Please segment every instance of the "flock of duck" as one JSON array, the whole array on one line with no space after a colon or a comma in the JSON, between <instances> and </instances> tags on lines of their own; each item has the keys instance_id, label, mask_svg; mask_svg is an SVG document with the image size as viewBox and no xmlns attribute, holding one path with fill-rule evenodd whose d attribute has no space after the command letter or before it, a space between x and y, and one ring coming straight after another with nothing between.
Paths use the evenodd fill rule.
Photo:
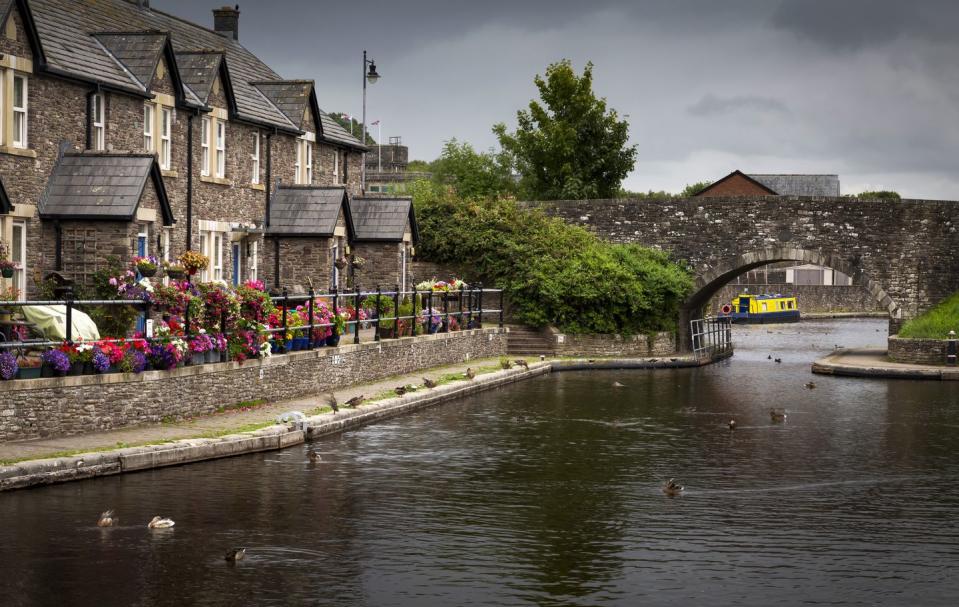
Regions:
<instances>
[{"instance_id":1,"label":"flock of duck","mask_svg":"<svg viewBox=\"0 0 959 607\"><path fill-rule=\"evenodd\" d=\"M147 524L147 528L151 530L168 529L175 526L175 521L170 518L158 516L154 516ZM97 522L97 526L102 528L118 526L119 520L113 509L102 512ZM244 559L246 552L246 547L229 548L224 557L227 562L234 562ZM512 361L505 360L500 363L504 369L511 369L514 364L529 370L528 361L521 359L516 359ZM352 397L344 402L343 406L349 408L357 408L365 399L365 394ZM330 392L327 398L327 403L335 414L339 411L340 407L338 400L333 392ZM321 456L315 449L311 448L307 452L307 457L310 463L316 463L323 460ZM398 395L402 395L409 391L415 390L417 386L401 386L393 389ZM434 380L424 377L424 386L429 389L437 387L438 383ZM469 380L475 379L476 373L471 367L466 369L463 376Z\"/></svg>"},{"instance_id":2,"label":"flock of duck","mask_svg":"<svg viewBox=\"0 0 959 607\"><path fill-rule=\"evenodd\" d=\"M662 492L669 497L681 495L685 488L677 484L672 477L662 485ZM768 412L773 423L786 421L787 416L787 412L785 408L769 408ZM809 381L804 384L805 389L811 390L817 388L814 381ZM728 426L731 431L736 429L736 423L735 419L729 419ZM772 360L778 364L782 363L782 359L769 355L766 360ZM617 381L613 381L613 387L625 387L625 385Z\"/></svg>"}]
</instances>

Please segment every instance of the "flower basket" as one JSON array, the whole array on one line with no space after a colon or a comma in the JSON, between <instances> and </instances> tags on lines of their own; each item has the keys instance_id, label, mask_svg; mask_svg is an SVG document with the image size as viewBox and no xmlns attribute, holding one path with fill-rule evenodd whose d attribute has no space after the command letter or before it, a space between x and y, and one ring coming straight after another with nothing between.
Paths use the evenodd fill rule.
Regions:
<instances>
[{"instance_id":1,"label":"flower basket","mask_svg":"<svg viewBox=\"0 0 959 607\"><path fill-rule=\"evenodd\" d=\"M0 269L0 274L4 278L12 278L14 274L14 267L5 266Z\"/></svg>"},{"instance_id":2,"label":"flower basket","mask_svg":"<svg viewBox=\"0 0 959 607\"><path fill-rule=\"evenodd\" d=\"M340 335L335 333L326 338L326 345L330 347L334 347L338 346L340 339Z\"/></svg>"},{"instance_id":3,"label":"flower basket","mask_svg":"<svg viewBox=\"0 0 959 607\"><path fill-rule=\"evenodd\" d=\"M334 263L335 267L340 270L342 270L346 268L348 264L347 260L346 259L341 257L337 259Z\"/></svg>"},{"instance_id":4,"label":"flower basket","mask_svg":"<svg viewBox=\"0 0 959 607\"><path fill-rule=\"evenodd\" d=\"M181 267L171 267L166 268L166 274L170 279L175 280L181 280L185 278L187 274L185 270Z\"/></svg>"},{"instance_id":5,"label":"flower basket","mask_svg":"<svg viewBox=\"0 0 959 607\"><path fill-rule=\"evenodd\" d=\"M141 276L149 278L155 276L157 272L157 267L138 267L138 270Z\"/></svg>"},{"instance_id":6,"label":"flower basket","mask_svg":"<svg viewBox=\"0 0 959 607\"><path fill-rule=\"evenodd\" d=\"M188 274L192 276L202 269L208 267L210 258L195 251L187 251L180 255L178 260Z\"/></svg>"}]
</instances>

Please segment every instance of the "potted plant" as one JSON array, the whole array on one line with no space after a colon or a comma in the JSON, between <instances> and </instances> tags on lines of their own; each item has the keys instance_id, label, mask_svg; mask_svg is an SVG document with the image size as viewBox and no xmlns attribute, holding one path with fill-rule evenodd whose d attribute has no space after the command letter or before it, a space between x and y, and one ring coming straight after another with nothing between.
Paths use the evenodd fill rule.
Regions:
<instances>
[{"instance_id":1,"label":"potted plant","mask_svg":"<svg viewBox=\"0 0 959 607\"><path fill-rule=\"evenodd\" d=\"M181 264L173 264L166 262L164 266L165 272L168 277L173 280L181 280L185 278L187 274L186 270Z\"/></svg>"},{"instance_id":2,"label":"potted plant","mask_svg":"<svg viewBox=\"0 0 959 607\"><path fill-rule=\"evenodd\" d=\"M190 250L185 252L179 256L178 260L182 266L191 277L199 271L209 266L209 258L206 256L198 252Z\"/></svg>"},{"instance_id":3,"label":"potted plant","mask_svg":"<svg viewBox=\"0 0 959 607\"><path fill-rule=\"evenodd\" d=\"M41 370L41 376L45 377L62 376L66 375L71 370L71 363L67 354L59 349L54 349L43 352L41 356L42 365Z\"/></svg>"},{"instance_id":4,"label":"potted plant","mask_svg":"<svg viewBox=\"0 0 959 607\"><path fill-rule=\"evenodd\" d=\"M346 323L349 317L349 312L342 309L339 309L333 316L334 327L331 335L326 338L326 345L332 347L337 346L340 340L341 335L345 333L346 329Z\"/></svg>"},{"instance_id":5,"label":"potted plant","mask_svg":"<svg viewBox=\"0 0 959 607\"><path fill-rule=\"evenodd\" d=\"M14 270L18 267L17 263L9 260L9 251L7 245L1 242L0 243L0 274L4 278L13 278Z\"/></svg>"},{"instance_id":6,"label":"potted plant","mask_svg":"<svg viewBox=\"0 0 959 607\"><path fill-rule=\"evenodd\" d=\"M0 380L11 380L17 377L17 375L19 368L15 355L8 351L2 351L0 354Z\"/></svg>"},{"instance_id":7,"label":"potted plant","mask_svg":"<svg viewBox=\"0 0 959 607\"><path fill-rule=\"evenodd\" d=\"M42 374L40 359L30 358L26 358L19 362L19 366L18 379L33 379L40 378Z\"/></svg>"},{"instance_id":8,"label":"potted plant","mask_svg":"<svg viewBox=\"0 0 959 607\"><path fill-rule=\"evenodd\" d=\"M343 257L339 257L341 258L336 259L334 263L335 267L340 270L342 270L346 268L348 264L348 261Z\"/></svg>"},{"instance_id":9,"label":"potted plant","mask_svg":"<svg viewBox=\"0 0 959 607\"><path fill-rule=\"evenodd\" d=\"M159 263L156 257L152 256L145 257L134 257L132 263L141 276L148 278L155 276L159 266Z\"/></svg>"}]
</instances>

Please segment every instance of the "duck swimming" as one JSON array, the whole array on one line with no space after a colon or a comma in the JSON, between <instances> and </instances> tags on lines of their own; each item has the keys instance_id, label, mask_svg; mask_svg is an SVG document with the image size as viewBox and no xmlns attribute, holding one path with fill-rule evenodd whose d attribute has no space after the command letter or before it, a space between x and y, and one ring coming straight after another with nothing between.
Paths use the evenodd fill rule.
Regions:
<instances>
[{"instance_id":1,"label":"duck swimming","mask_svg":"<svg viewBox=\"0 0 959 607\"><path fill-rule=\"evenodd\" d=\"M787 416L786 410L782 408L772 408L768 410L772 421L784 421Z\"/></svg>"},{"instance_id":2,"label":"duck swimming","mask_svg":"<svg viewBox=\"0 0 959 607\"><path fill-rule=\"evenodd\" d=\"M810 381L806 383L805 382L804 386L806 389L810 389L811 390L816 388L816 384L812 381Z\"/></svg>"},{"instance_id":3,"label":"duck swimming","mask_svg":"<svg viewBox=\"0 0 959 607\"><path fill-rule=\"evenodd\" d=\"M730 421L729 419L728 425L730 430L735 430L736 426L736 421L732 419Z\"/></svg>"},{"instance_id":4,"label":"duck swimming","mask_svg":"<svg viewBox=\"0 0 959 607\"><path fill-rule=\"evenodd\" d=\"M154 516L152 520L148 524L148 529L159 529L170 528L174 527L175 523L172 519L162 517L158 516Z\"/></svg>"},{"instance_id":5,"label":"duck swimming","mask_svg":"<svg viewBox=\"0 0 959 607\"><path fill-rule=\"evenodd\" d=\"M229 562L235 562L241 560L245 557L245 548L242 547L238 548L233 548L229 550L225 553L225 560Z\"/></svg>"},{"instance_id":6,"label":"duck swimming","mask_svg":"<svg viewBox=\"0 0 959 607\"><path fill-rule=\"evenodd\" d=\"M671 478L663 484L662 489L663 493L669 496L675 496L679 495L684 491L684 487L675 483L674 479Z\"/></svg>"},{"instance_id":7,"label":"duck swimming","mask_svg":"<svg viewBox=\"0 0 959 607\"><path fill-rule=\"evenodd\" d=\"M315 450L311 449L307 453L308 458L311 463L315 463L321 460L321 456Z\"/></svg>"},{"instance_id":8,"label":"duck swimming","mask_svg":"<svg viewBox=\"0 0 959 607\"><path fill-rule=\"evenodd\" d=\"M118 521L118 518L114 517L114 510L108 510L101 513L101 514L97 524L98 527L110 527L116 525Z\"/></svg>"}]
</instances>

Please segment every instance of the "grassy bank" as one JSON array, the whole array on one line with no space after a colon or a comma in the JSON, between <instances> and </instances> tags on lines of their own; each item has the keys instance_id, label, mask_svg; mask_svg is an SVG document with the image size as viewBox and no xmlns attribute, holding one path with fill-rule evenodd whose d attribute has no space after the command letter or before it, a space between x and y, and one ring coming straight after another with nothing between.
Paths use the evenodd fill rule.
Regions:
<instances>
[{"instance_id":1,"label":"grassy bank","mask_svg":"<svg viewBox=\"0 0 959 607\"><path fill-rule=\"evenodd\" d=\"M959 293L955 293L927 312L920 316L907 322L898 333L900 337L908 338L947 339L950 329L959 332Z\"/></svg>"}]
</instances>

